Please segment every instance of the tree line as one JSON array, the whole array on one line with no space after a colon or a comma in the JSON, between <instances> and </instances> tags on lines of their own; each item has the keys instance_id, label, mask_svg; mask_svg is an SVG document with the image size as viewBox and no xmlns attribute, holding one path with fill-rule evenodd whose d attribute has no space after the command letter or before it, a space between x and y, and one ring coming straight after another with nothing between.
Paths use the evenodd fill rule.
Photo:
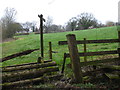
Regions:
<instances>
[{"instance_id":1,"label":"tree line","mask_svg":"<svg viewBox=\"0 0 120 90\"><path fill-rule=\"evenodd\" d=\"M45 23L44 24L44 33L48 33L63 32L68 31L83 30L91 28L97 28L105 26L113 26L115 23L111 21L106 22L106 25L103 24L98 21L93 15L94 14L88 13L81 13L81 14L71 18L66 24L65 26L53 24L53 18L49 16L47 18ZM22 23L16 22L15 17L17 13L17 11L13 8L6 8L5 11L4 15L0 20L0 25L2 29L0 29L0 33L2 33L2 38L3 40L7 38L11 38L17 33L29 33L30 31L33 32L39 32L39 28L37 26L37 22L33 21L34 22L28 22Z\"/></svg>"}]
</instances>

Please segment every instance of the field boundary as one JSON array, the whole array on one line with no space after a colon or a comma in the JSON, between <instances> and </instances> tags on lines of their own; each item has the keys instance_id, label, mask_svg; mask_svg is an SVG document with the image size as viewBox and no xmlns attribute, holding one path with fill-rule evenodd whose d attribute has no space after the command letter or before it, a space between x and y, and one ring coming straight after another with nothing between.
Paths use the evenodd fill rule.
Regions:
<instances>
[{"instance_id":1,"label":"field boundary","mask_svg":"<svg viewBox=\"0 0 120 90\"><path fill-rule=\"evenodd\" d=\"M119 61L120 57L120 48L116 49L118 50L107 51L91 52L86 52L86 44L97 43L120 43L120 33L118 30L118 39L110 39L104 40L106 39L100 40L86 40L86 38L83 39L85 40L76 40L76 36L74 34L70 34L66 35L67 39L67 41L59 41L58 44L61 45L67 45L68 43L69 53L64 53L64 59L63 61L62 74L64 71L66 58L70 57L71 61L71 63L75 79L76 79L76 82L78 82L82 83L82 72L81 67L88 65L95 65L97 64L110 62ZM101 55L105 55L107 54L118 54L119 56L118 58L114 58L102 60L88 61L87 62L86 56L92 56ZM77 44L84 44L84 53L79 53L78 51ZM80 62L80 58L78 57L83 56L84 58L84 62Z\"/></svg>"}]
</instances>

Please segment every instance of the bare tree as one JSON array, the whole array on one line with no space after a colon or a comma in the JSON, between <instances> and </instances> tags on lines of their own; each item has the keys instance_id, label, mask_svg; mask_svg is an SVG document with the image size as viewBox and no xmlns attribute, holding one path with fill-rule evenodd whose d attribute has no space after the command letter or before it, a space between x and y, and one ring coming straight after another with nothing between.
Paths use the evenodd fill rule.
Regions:
<instances>
[{"instance_id":1,"label":"bare tree","mask_svg":"<svg viewBox=\"0 0 120 90\"><path fill-rule=\"evenodd\" d=\"M36 30L36 23L38 22L33 21L32 23L32 27L31 28L34 33Z\"/></svg>"},{"instance_id":2,"label":"bare tree","mask_svg":"<svg viewBox=\"0 0 120 90\"><path fill-rule=\"evenodd\" d=\"M50 29L48 29L52 26L53 20L54 19L50 16L48 16L45 24L45 33L48 33Z\"/></svg>"},{"instance_id":3,"label":"bare tree","mask_svg":"<svg viewBox=\"0 0 120 90\"><path fill-rule=\"evenodd\" d=\"M32 30L32 23L30 22L26 22L22 24L22 25L24 29L25 32L26 30L27 34L30 30L31 28Z\"/></svg>"},{"instance_id":4,"label":"bare tree","mask_svg":"<svg viewBox=\"0 0 120 90\"><path fill-rule=\"evenodd\" d=\"M2 27L2 39L10 38L14 36L13 35L17 32L17 29L21 30L20 29L22 30L21 26L19 26L21 25L15 22L15 18L17 11L13 8L6 8L5 10L5 14L0 20Z\"/></svg>"}]
</instances>

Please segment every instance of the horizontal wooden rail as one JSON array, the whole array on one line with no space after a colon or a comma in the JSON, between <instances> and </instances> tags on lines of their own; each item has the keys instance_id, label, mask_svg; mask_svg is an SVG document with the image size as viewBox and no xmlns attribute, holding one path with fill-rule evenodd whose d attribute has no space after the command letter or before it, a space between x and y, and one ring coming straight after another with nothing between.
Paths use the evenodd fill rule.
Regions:
<instances>
[{"instance_id":1,"label":"horizontal wooden rail","mask_svg":"<svg viewBox=\"0 0 120 90\"><path fill-rule=\"evenodd\" d=\"M11 59L25 55L27 55L37 50L40 50L38 49L32 49L28 50L17 53L11 55L3 58L0 58L1 62L3 62Z\"/></svg>"},{"instance_id":2,"label":"horizontal wooden rail","mask_svg":"<svg viewBox=\"0 0 120 90\"><path fill-rule=\"evenodd\" d=\"M50 62L48 63L42 63L40 64L36 63L38 64L27 65L14 67L10 67L2 68L2 72L6 72L19 71L17 70L21 71L26 69L30 69L28 70L33 69L44 68L45 67L56 66L57 65L56 62Z\"/></svg>"},{"instance_id":3,"label":"horizontal wooden rail","mask_svg":"<svg viewBox=\"0 0 120 90\"><path fill-rule=\"evenodd\" d=\"M99 55L112 54L116 54L120 53L120 51L118 50L115 50L111 51L104 51L92 52L80 53L78 53L80 57L81 56L95 56ZM69 53L67 53L65 54L67 58L70 57Z\"/></svg>"},{"instance_id":4,"label":"horizontal wooden rail","mask_svg":"<svg viewBox=\"0 0 120 90\"><path fill-rule=\"evenodd\" d=\"M27 63L14 65L2 67L0 67L1 68L14 67L16 67L29 65L41 64L37 62L32 62L34 63ZM52 62L52 60L45 60L44 63Z\"/></svg>"},{"instance_id":5,"label":"horizontal wooden rail","mask_svg":"<svg viewBox=\"0 0 120 90\"><path fill-rule=\"evenodd\" d=\"M84 67L82 66L92 65L96 65L97 64L110 62L119 61L119 58L111 58L113 59L109 59L99 60L92 61L84 62L80 62L81 66Z\"/></svg>"},{"instance_id":6,"label":"horizontal wooden rail","mask_svg":"<svg viewBox=\"0 0 120 90\"><path fill-rule=\"evenodd\" d=\"M97 43L116 43L120 42L120 40L118 39L105 39L101 40L85 40L87 41L81 40L77 40L77 44L84 44L84 43L88 44ZM68 44L67 41L59 41L58 44L61 45L67 45Z\"/></svg>"}]
</instances>

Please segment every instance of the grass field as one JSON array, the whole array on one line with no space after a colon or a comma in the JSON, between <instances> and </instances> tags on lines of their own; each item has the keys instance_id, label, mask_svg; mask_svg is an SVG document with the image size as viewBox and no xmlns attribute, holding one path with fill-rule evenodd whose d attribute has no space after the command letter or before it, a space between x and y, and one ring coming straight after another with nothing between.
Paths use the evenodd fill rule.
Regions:
<instances>
[{"instance_id":1,"label":"grass field","mask_svg":"<svg viewBox=\"0 0 120 90\"><path fill-rule=\"evenodd\" d=\"M107 27L103 28L100 28L88 30L84 30L78 31L68 32L54 33L44 34L44 41L45 59L47 60L49 56L48 51L48 42L52 41L52 45L53 51L59 52L57 53L53 53L53 60L57 62L60 67L62 64L63 58L63 54L66 52L68 52L68 47L67 45L61 46L58 45L58 41L62 41L66 40L66 35L69 34L75 34L78 41L79 40L83 40L83 38L89 39L90 40L107 39L117 39L118 37L117 32L117 28L115 27ZM19 39L16 39L18 40L2 43L4 44L0 44L0 48L1 46L3 50L2 57L5 57L15 53L21 52L30 49L35 49L40 47L39 36L38 34L36 35L32 33L30 35L16 36L14 37ZM19 57L6 61L2 63L2 66L6 66L10 65L26 63L31 62L36 62L38 57L39 55L40 57L40 51L38 50L28 55ZM112 44L93 44L87 45L87 51L96 51L111 50L115 50L118 46L118 44L114 43ZM83 52L83 45L78 45L79 51L82 52ZM69 63L70 60L68 59L67 63ZM89 59L92 57L88 58Z\"/></svg>"}]
</instances>

